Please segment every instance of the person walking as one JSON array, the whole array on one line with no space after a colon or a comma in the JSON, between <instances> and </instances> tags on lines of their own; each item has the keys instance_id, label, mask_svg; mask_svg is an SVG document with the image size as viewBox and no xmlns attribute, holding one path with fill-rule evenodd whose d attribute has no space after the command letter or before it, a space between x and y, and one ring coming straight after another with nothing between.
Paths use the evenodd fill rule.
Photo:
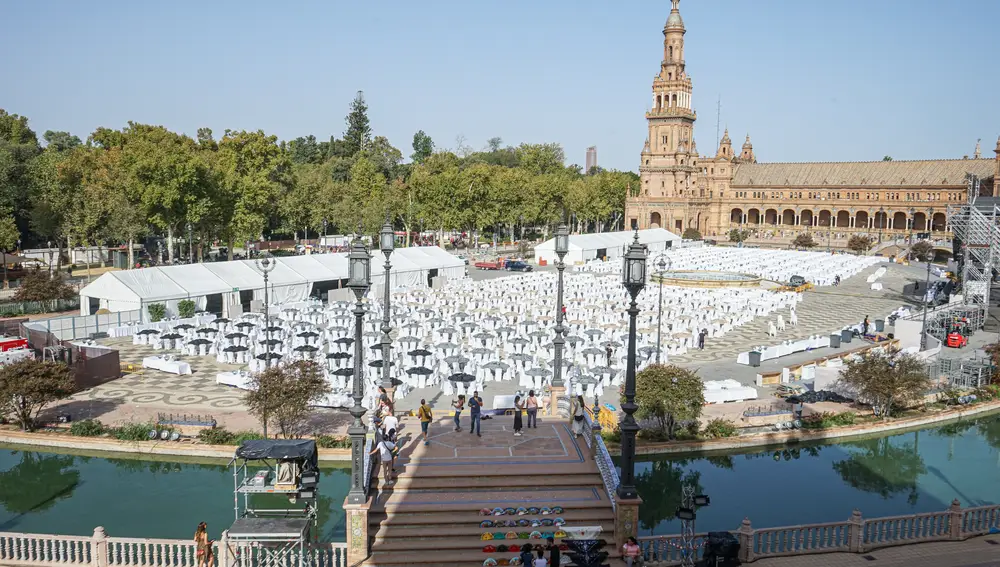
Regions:
<instances>
[{"instance_id":1,"label":"person walking","mask_svg":"<svg viewBox=\"0 0 1000 567\"><path fill-rule=\"evenodd\" d=\"M465 394L459 395L457 400L452 400L452 406L454 409L454 418L455 430L456 432L461 430L460 417L461 413L464 408L465 404Z\"/></svg>"},{"instance_id":2,"label":"person walking","mask_svg":"<svg viewBox=\"0 0 1000 567\"><path fill-rule=\"evenodd\" d=\"M606 363L608 367L612 367L612 362L614 351L611 345L606 346Z\"/></svg>"},{"instance_id":3,"label":"person walking","mask_svg":"<svg viewBox=\"0 0 1000 567\"><path fill-rule=\"evenodd\" d=\"M522 430L523 426L522 419L522 410L524 405L521 401L521 396L516 394L514 401L514 418L513 420L514 436L522 436Z\"/></svg>"},{"instance_id":4,"label":"person walking","mask_svg":"<svg viewBox=\"0 0 1000 567\"><path fill-rule=\"evenodd\" d=\"M532 544L526 542L522 547L519 555L522 565L528 567L533 565L534 556Z\"/></svg>"},{"instance_id":5,"label":"person walking","mask_svg":"<svg viewBox=\"0 0 1000 567\"><path fill-rule=\"evenodd\" d=\"M212 563L212 541L208 538L206 522L200 522L197 527L193 538L196 544L197 563L197 567L210 567Z\"/></svg>"},{"instance_id":6,"label":"person walking","mask_svg":"<svg viewBox=\"0 0 1000 567\"><path fill-rule=\"evenodd\" d=\"M425 399L420 399L420 406L418 410L418 416L421 422L421 430L424 441L424 445L429 445L428 432L430 423L433 419L433 413L431 407L427 404Z\"/></svg>"},{"instance_id":7,"label":"person walking","mask_svg":"<svg viewBox=\"0 0 1000 567\"><path fill-rule=\"evenodd\" d=\"M481 438L480 428L481 412L482 401L477 390L475 391L469 399L468 403L470 410L470 434L474 433Z\"/></svg>"},{"instance_id":8,"label":"person walking","mask_svg":"<svg viewBox=\"0 0 1000 567\"><path fill-rule=\"evenodd\" d=\"M868 318L867 314L862 323L862 336L864 336L868 335L869 325L870 327L869 316Z\"/></svg>"},{"instance_id":9,"label":"person walking","mask_svg":"<svg viewBox=\"0 0 1000 567\"><path fill-rule=\"evenodd\" d=\"M577 395L573 403L572 412L573 417L572 428L573 432L578 439L583 432L586 424L585 419L585 403L582 395Z\"/></svg>"},{"instance_id":10,"label":"person walking","mask_svg":"<svg viewBox=\"0 0 1000 567\"><path fill-rule=\"evenodd\" d=\"M560 550L558 546L554 543L554 539L551 535L547 539L548 544L546 548L550 553L549 564L555 566L560 566Z\"/></svg>"},{"instance_id":11,"label":"person walking","mask_svg":"<svg viewBox=\"0 0 1000 567\"><path fill-rule=\"evenodd\" d=\"M533 427L537 429L537 419L538 401L533 390L528 392L528 397L525 402L525 406L527 415L527 428L531 428Z\"/></svg>"},{"instance_id":12,"label":"person walking","mask_svg":"<svg viewBox=\"0 0 1000 567\"><path fill-rule=\"evenodd\" d=\"M635 537L629 537L623 547L623 557L627 566L628 567L637 567L640 565L641 555L641 549Z\"/></svg>"},{"instance_id":13,"label":"person walking","mask_svg":"<svg viewBox=\"0 0 1000 567\"><path fill-rule=\"evenodd\" d=\"M699 332L698 339L698 348L701 350L704 350L705 340L708 334L707 329L703 329Z\"/></svg>"},{"instance_id":14,"label":"person walking","mask_svg":"<svg viewBox=\"0 0 1000 567\"><path fill-rule=\"evenodd\" d=\"M369 454L372 455L379 453L383 479L388 487L393 484L392 473L392 463L394 455L395 445L389 438L395 436L395 430L390 430L387 435L382 437Z\"/></svg>"}]
</instances>

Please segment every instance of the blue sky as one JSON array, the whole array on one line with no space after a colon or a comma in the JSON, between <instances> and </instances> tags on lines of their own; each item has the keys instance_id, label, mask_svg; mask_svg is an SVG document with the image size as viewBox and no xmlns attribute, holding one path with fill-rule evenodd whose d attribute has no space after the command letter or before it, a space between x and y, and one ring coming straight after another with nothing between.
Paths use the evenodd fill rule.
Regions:
<instances>
[{"instance_id":1,"label":"blue sky","mask_svg":"<svg viewBox=\"0 0 1000 567\"><path fill-rule=\"evenodd\" d=\"M193 135L198 127L265 130L287 140L305 134L341 136L349 103L357 89L366 92L373 128L409 156L413 132L423 128L440 148L454 148L459 134L477 149L497 135L506 143L557 142L565 147L568 163L584 163L585 147L596 144L602 167L636 170L645 135L644 115L662 54L662 27L669 12L670 0L488 0L276 1L232 0L157 2L106 0L8 2L0 45L0 107L29 117L35 130L68 130L84 138L98 126L121 127L129 120L158 124ZM996 73L1000 3L994 0L897 0L791 1L682 0L680 8L687 28L686 59L693 81L699 151L715 153L717 97L722 99L722 126L728 125L737 147L749 131L759 161L813 161L952 158L972 153L977 137L990 158L1000 131L1000 73Z\"/></svg>"}]
</instances>

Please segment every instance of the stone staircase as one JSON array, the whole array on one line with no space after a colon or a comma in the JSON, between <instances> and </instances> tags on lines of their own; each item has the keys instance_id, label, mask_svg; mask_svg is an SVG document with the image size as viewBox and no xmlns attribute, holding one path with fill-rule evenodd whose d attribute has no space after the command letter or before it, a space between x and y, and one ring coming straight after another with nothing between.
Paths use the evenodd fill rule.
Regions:
<instances>
[{"instance_id":1,"label":"stone staircase","mask_svg":"<svg viewBox=\"0 0 1000 567\"><path fill-rule=\"evenodd\" d=\"M566 527L601 526L601 538L607 540L611 566L623 565L614 544L615 517L599 471L583 438L573 438L568 421L539 419L538 429L525 430L523 437L512 436L512 418L501 416L482 422L482 437L471 436L467 430L455 432L450 418L431 424L431 444L425 447L419 437L419 424L413 417L401 420L401 435L408 441L397 461L397 481L390 487L382 478L372 484L378 491L368 515L372 555L363 564L372 567L422 566L455 567L481 567L487 558L512 560L519 552L483 552L486 545L492 547L544 543L543 539L507 539L508 532L530 534L537 531L545 538L560 531L560 525L531 525L563 520ZM481 509L538 508L538 514L482 515ZM541 508L562 508L560 513L543 514ZM502 527L484 526L483 522L503 522ZM526 524L508 527L507 522ZM485 534L491 534L494 539L484 539Z\"/></svg>"}]
</instances>

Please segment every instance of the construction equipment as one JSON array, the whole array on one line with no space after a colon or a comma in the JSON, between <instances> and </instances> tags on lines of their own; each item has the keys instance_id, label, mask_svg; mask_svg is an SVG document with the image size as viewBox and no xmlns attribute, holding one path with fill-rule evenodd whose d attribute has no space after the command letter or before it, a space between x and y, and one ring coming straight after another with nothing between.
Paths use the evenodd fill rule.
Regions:
<instances>
[{"instance_id":1,"label":"construction equipment","mask_svg":"<svg viewBox=\"0 0 1000 567\"><path fill-rule=\"evenodd\" d=\"M946 345L950 348L961 348L968 345L968 338L974 330L970 324L969 320L964 317L960 317L951 321L948 325L946 340Z\"/></svg>"}]
</instances>

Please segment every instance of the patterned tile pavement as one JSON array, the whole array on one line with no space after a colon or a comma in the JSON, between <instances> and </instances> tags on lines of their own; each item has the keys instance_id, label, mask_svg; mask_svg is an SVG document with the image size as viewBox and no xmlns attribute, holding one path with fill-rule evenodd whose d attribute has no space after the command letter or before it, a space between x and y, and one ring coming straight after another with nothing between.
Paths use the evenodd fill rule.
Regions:
<instances>
[{"instance_id":1,"label":"patterned tile pavement","mask_svg":"<svg viewBox=\"0 0 1000 567\"><path fill-rule=\"evenodd\" d=\"M493 462L533 464L568 464L584 462L583 451L571 434L565 422L542 423L536 428L523 430L523 436L513 436L512 416L500 416L481 422L481 438L469 432L469 418L467 412L463 419L461 431L455 431L452 418L442 418L432 423L429 432L429 445L423 445L418 422L415 418L405 418L400 427L400 434L408 443L399 456L402 462L419 462L420 466L446 466L462 464Z\"/></svg>"},{"instance_id":2,"label":"patterned tile pavement","mask_svg":"<svg viewBox=\"0 0 1000 567\"><path fill-rule=\"evenodd\" d=\"M917 544L884 549L862 554L837 553L807 556L765 559L751 563L756 567L858 567L862 566L875 567L1000 567L1000 545L988 543L998 540L997 536L985 536L961 542L946 542ZM874 558L866 560L866 556Z\"/></svg>"}]
</instances>

